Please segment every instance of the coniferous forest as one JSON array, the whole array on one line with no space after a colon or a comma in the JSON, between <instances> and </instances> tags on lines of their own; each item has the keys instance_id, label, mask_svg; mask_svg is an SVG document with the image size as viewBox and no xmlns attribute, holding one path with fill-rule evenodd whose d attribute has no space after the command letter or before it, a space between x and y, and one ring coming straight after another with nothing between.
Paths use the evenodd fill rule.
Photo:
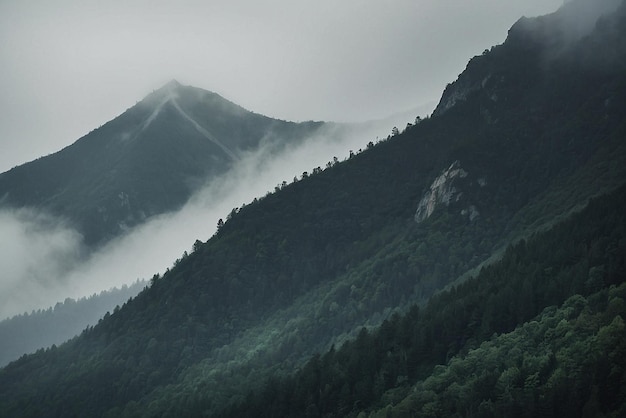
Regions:
<instances>
[{"instance_id":1,"label":"coniferous forest","mask_svg":"<svg viewBox=\"0 0 626 418\"><path fill-rule=\"evenodd\" d=\"M24 356L0 369L0 415L34 417L98 416L333 417L445 417L626 416L626 31L626 1L614 13L601 17L589 32L575 39L565 37L569 3L554 14L515 22L505 42L473 58L458 78L446 88L434 113L375 143L364 137L365 150L303 173L269 193L232 210L207 242L198 241L163 274L155 274L146 288L68 342Z\"/></svg>"}]
</instances>

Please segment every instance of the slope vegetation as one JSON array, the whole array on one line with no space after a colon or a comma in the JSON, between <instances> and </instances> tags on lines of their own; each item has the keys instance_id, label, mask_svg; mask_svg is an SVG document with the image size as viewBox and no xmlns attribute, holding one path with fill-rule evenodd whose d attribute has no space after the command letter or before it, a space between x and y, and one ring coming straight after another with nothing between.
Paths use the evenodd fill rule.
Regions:
<instances>
[{"instance_id":1,"label":"slope vegetation","mask_svg":"<svg viewBox=\"0 0 626 418\"><path fill-rule=\"evenodd\" d=\"M245 401L229 410L230 416L304 416L353 416L370 409L370 416L452 416L466 413L481 416L577 416L584 408L600 414L624 412L626 407L626 329L623 318L626 313L626 218L622 210L626 202L626 186L610 195L594 200L580 213L544 232L510 246L500 261L484 269L475 277L432 298L425 308L414 307L404 316L394 315L373 333L363 328L355 340L312 359L294 376L281 379L273 376L263 390L248 395Z\"/></svg>"}]
</instances>

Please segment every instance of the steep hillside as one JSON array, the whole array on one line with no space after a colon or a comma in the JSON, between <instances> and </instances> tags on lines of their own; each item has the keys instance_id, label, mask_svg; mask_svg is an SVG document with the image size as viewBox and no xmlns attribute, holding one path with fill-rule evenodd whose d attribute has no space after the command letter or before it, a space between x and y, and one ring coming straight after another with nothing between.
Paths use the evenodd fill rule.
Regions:
<instances>
[{"instance_id":1,"label":"steep hillside","mask_svg":"<svg viewBox=\"0 0 626 418\"><path fill-rule=\"evenodd\" d=\"M623 208L626 203L626 186L613 193L592 201L583 211L547 231L510 246L500 261L484 269L474 278L432 298L423 309L415 306L405 316L393 315L372 333L363 327L355 340L313 358L293 376L271 376L262 390L247 394L245 400L228 412L232 417L293 416L354 416L369 410L372 416L453 416L461 411L471 411L479 416L578 416L586 407L603 414L626 410L626 329L622 318L626 313L626 219Z\"/></svg>"},{"instance_id":2,"label":"steep hillside","mask_svg":"<svg viewBox=\"0 0 626 418\"><path fill-rule=\"evenodd\" d=\"M497 259L511 241L548 227L584 206L590 197L619 188L626 180L626 47L626 4L615 13L600 20L588 34L563 46L559 55L545 54L553 49L550 27L516 23L505 43L472 60L456 82L449 86L435 115L342 162L315 169L273 194L234 210L218 231L207 243L197 242L192 253L180 259L163 277L155 276L150 287L81 336L62 346L22 358L0 370L0 409L28 416L82 415L89 416L177 416L196 413L219 416L228 408L255 399L252 394L303 366L310 356L359 334L362 325L378 326L395 311L406 311L490 258ZM432 330L434 352L428 363L406 375L412 385L432 363L446 362L471 338ZM486 323L480 338L511 330L540 312L539 302L520 313L512 311L498 320L495 314L481 314L483 318L496 317L494 324ZM571 263L565 250L565 261L554 264L545 284L557 296L540 301L543 305L561 303L579 287L559 289ZM517 287L507 287L506 272L498 279L506 296L519 301ZM489 305L501 308L518 306L504 298ZM334 410L338 416L360 408L354 402L349 410ZM523 287L525 277L522 273L515 284ZM573 235L564 242L588 238ZM390 389L391 380L377 390ZM593 227L589 241L595 242Z\"/></svg>"},{"instance_id":3,"label":"steep hillside","mask_svg":"<svg viewBox=\"0 0 626 418\"><path fill-rule=\"evenodd\" d=\"M15 168L0 175L0 204L6 207L32 207L44 210L73 222L88 244L99 244L154 215L177 209L185 203L193 191L214 176L226 172L244 151L268 145L279 147L298 142L312 134L322 123L293 123L273 119L247 111L214 93L187 86L172 81L113 120L93 131L61 151Z\"/></svg>"}]
</instances>

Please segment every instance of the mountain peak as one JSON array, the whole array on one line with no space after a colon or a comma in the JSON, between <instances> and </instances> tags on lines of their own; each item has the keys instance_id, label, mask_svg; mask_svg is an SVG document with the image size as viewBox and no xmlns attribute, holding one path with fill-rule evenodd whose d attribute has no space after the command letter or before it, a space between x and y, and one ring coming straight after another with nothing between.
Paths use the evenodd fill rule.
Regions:
<instances>
[{"instance_id":1,"label":"mountain peak","mask_svg":"<svg viewBox=\"0 0 626 418\"><path fill-rule=\"evenodd\" d=\"M166 83L158 89L154 90L143 99L142 102L151 106L161 106L164 102L168 101L173 97L179 96L184 86L175 79L172 79Z\"/></svg>"},{"instance_id":2,"label":"mountain peak","mask_svg":"<svg viewBox=\"0 0 626 418\"><path fill-rule=\"evenodd\" d=\"M160 88L153 92L155 92L159 96L170 96L176 93L180 92L180 91L184 86L175 79L172 79L169 81Z\"/></svg>"},{"instance_id":3,"label":"mountain peak","mask_svg":"<svg viewBox=\"0 0 626 418\"><path fill-rule=\"evenodd\" d=\"M182 84L180 83L175 79L172 79L166 83L161 89L166 90L173 90L182 87Z\"/></svg>"},{"instance_id":4,"label":"mountain peak","mask_svg":"<svg viewBox=\"0 0 626 418\"><path fill-rule=\"evenodd\" d=\"M482 91L491 103L498 102L498 94L494 91L495 86L502 89L502 82L512 76L511 69L519 66L520 60L527 59L537 64L551 62L567 53L572 54L573 48L579 47L585 38L597 32L603 20L612 19L619 15L626 13L626 0L568 0L558 10L550 14L533 18L522 17L511 27L504 43L470 60L466 68L455 81L446 87L432 116L439 116L459 103L467 101L470 96ZM487 121L492 119L488 111L482 109L483 115ZM499 62L518 63L514 65L494 66ZM508 57L497 61L496 56L504 57Z\"/></svg>"}]
</instances>

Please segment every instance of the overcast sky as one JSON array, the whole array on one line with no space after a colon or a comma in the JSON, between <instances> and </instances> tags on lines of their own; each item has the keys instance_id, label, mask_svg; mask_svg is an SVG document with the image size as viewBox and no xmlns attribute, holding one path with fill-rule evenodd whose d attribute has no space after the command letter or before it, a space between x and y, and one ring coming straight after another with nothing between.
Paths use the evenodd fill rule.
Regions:
<instances>
[{"instance_id":1,"label":"overcast sky","mask_svg":"<svg viewBox=\"0 0 626 418\"><path fill-rule=\"evenodd\" d=\"M564 0L324 0L134 1L0 0L0 172L64 147L119 114L170 79L214 91L252 111L287 120L328 120L351 121L382 117L439 99L442 89L462 71L469 58L504 40L508 29L521 15L534 16L555 11Z\"/></svg>"}]
</instances>

